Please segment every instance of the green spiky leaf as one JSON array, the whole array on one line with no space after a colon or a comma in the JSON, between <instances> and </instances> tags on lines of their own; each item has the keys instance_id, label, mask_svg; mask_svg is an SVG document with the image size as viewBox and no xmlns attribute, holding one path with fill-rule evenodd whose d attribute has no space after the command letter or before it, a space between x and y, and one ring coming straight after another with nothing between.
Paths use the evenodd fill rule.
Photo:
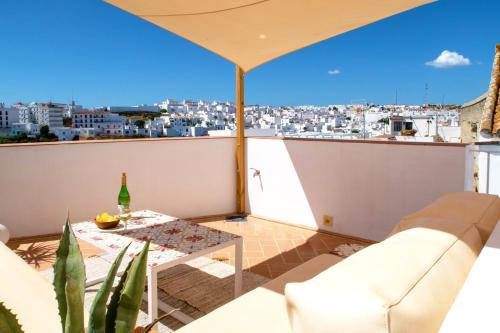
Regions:
<instances>
[{"instance_id":1,"label":"green spiky leaf","mask_svg":"<svg viewBox=\"0 0 500 333\"><path fill-rule=\"evenodd\" d=\"M84 307L83 307L85 287L85 268L82 256L75 236L71 228L70 221L68 213L62 236L60 240L58 249L56 253L56 261L54 265L54 279L53 283L56 295L62 327L64 333L77 333L84 332Z\"/></svg>"},{"instance_id":2,"label":"green spiky leaf","mask_svg":"<svg viewBox=\"0 0 500 333\"><path fill-rule=\"evenodd\" d=\"M67 307L65 287L66 285L66 261L68 256L69 250L69 236L70 232L69 221L69 216L68 216L58 248L56 252L56 259L55 263L53 267L54 275L53 283L59 310L59 313L63 330L65 330L65 325L67 313Z\"/></svg>"},{"instance_id":3,"label":"green spiky leaf","mask_svg":"<svg viewBox=\"0 0 500 333\"><path fill-rule=\"evenodd\" d=\"M142 301L146 276L147 262L149 246L149 241L145 243L143 250L133 259L133 260L128 272L123 288L118 306L115 324L115 333L131 333L135 326Z\"/></svg>"},{"instance_id":4,"label":"green spiky leaf","mask_svg":"<svg viewBox=\"0 0 500 333\"><path fill-rule=\"evenodd\" d=\"M121 293L127 277L127 275L132 263L131 260L128 264L126 269L119 281L119 282L115 288L107 308L106 316L105 321L106 319L105 332L108 333L115 333L115 322L117 314L117 311Z\"/></svg>"},{"instance_id":5,"label":"green spiky leaf","mask_svg":"<svg viewBox=\"0 0 500 333\"><path fill-rule=\"evenodd\" d=\"M5 306L1 301L0 304L0 332L5 333L24 333L24 332L15 315L8 309Z\"/></svg>"},{"instance_id":6,"label":"green spiky leaf","mask_svg":"<svg viewBox=\"0 0 500 333\"><path fill-rule=\"evenodd\" d=\"M101 286L92 303L89 314L88 329L88 333L105 333L106 323L106 304L110 294L116 274L121 263L124 255L128 248L130 244L123 248L120 252L115 260L108 273L106 279Z\"/></svg>"},{"instance_id":7,"label":"green spiky leaf","mask_svg":"<svg viewBox=\"0 0 500 333\"><path fill-rule=\"evenodd\" d=\"M66 287L65 285L67 309L65 333L85 333L84 314L85 280L85 267L83 258L76 238L71 228L68 217L66 225L69 231L68 255L66 261Z\"/></svg>"}]
</instances>

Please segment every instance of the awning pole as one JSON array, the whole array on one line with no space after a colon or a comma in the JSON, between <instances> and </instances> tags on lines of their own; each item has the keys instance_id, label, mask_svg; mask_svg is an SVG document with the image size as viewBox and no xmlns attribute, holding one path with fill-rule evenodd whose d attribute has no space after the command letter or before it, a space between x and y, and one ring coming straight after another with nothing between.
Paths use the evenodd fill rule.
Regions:
<instances>
[{"instance_id":1,"label":"awning pole","mask_svg":"<svg viewBox=\"0 0 500 333\"><path fill-rule=\"evenodd\" d=\"M246 212L245 205L246 207L246 200L245 196L246 192L245 188L246 180L245 153L244 128L245 124L244 117L244 71L238 66L236 66L236 140L237 144L236 153L237 183L236 181L237 197L237 214L245 214Z\"/></svg>"}]
</instances>

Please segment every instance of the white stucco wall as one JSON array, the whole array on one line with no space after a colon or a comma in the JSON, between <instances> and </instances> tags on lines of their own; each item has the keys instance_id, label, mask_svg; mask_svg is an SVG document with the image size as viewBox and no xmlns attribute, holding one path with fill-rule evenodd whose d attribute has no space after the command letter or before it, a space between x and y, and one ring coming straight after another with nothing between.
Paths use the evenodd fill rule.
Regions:
<instances>
[{"instance_id":1,"label":"white stucco wall","mask_svg":"<svg viewBox=\"0 0 500 333\"><path fill-rule=\"evenodd\" d=\"M465 148L461 145L440 145L371 143L339 141L288 139L271 139L251 138L247 140L248 169L248 209L255 215L315 228L322 228L323 214L334 216L334 226L328 230L344 234L376 240L383 240L403 215L417 210L430 203L444 193L450 191L460 191L464 189ZM253 171L249 168L255 168L261 171L261 177L253 177Z\"/></svg>"},{"instance_id":2,"label":"white stucco wall","mask_svg":"<svg viewBox=\"0 0 500 333\"><path fill-rule=\"evenodd\" d=\"M66 208L70 209L73 222L88 219L102 211L115 212L121 172L127 171L133 209L150 209L179 217L190 217L232 213L235 208L235 138L169 138L171 139L134 140L33 145L0 145L0 223L7 226L14 237L45 234L59 232L64 221ZM334 225L330 231L377 240L383 239L402 216L418 209L431 202L445 192L463 190L465 149L461 145L378 144L323 140L273 139L248 138L247 142L248 170L248 212L258 216L321 229L323 214L334 216ZM261 172L260 181L249 168L258 168Z\"/></svg>"},{"instance_id":3,"label":"white stucco wall","mask_svg":"<svg viewBox=\"0 0 500 333\"><path fill-rule=\"evenodd\" d=\"M0 223L8 227L13 237L36 235L59 232L65 220L66 208L70 209L72 221L88 219L103 211L115 213L122 172L127 172L132 209L150 209L178 217L191 217L230 213L235 211L235 138L195 138L189 139L124 140L119 141L60 143L37 145L0 145Z\"/></svg>"}]
</instances>

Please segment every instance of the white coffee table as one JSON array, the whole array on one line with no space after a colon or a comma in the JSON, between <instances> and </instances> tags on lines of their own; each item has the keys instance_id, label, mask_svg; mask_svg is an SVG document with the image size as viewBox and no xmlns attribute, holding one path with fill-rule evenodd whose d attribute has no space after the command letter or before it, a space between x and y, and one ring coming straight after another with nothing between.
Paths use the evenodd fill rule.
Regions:
<instances>
[{"instance_id":1,"label":"white coffee table","mask_svg":"<svg viewBox=\"0 0 500 333\"><path fill-rule=\"evenodd\" d=\"M121 226L113 230L99 230L93 221L89 221L72 224L75 236L103 250L112 256L116 256L120 250L128 244L131 244L125 256L119 271L120 276L128 262L138 253L142 250L145 241L150 240L150 250L148 256L147 285L148 314L150 322L158 317L158 308L166 312L172 311L172 307L158 300L157 287L158 272L230 246L235 246L235 298L241 294L242 286L242 240L240 236L203 226L196 223L182 220L173 217L147 210L133 212L126 231ZM190 323L194 319L178 311L177 311L172 313L172 316L184 323ZM105 279L105 275L88 280L85 285L90 286L101 282Z\"/></svg>"}]
</instances>

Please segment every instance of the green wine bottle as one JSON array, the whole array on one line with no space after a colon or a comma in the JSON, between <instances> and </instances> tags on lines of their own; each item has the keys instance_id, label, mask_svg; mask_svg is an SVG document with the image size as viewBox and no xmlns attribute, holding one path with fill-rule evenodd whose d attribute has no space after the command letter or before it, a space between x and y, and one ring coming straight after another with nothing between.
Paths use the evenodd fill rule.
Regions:
<instances>
[{"instance_id":1,"label":"green wine bottle","mask_svg":"<svg viewBox=\"0 0 500 333\"><path fill-rule=\"evenodd\" d=\"M124 208L129 208L130 206L130 195L127 188L126 181L126 173L122 173L122 183L120 191L118 197L118 206Z\"/></svg>"}]
</instances>

